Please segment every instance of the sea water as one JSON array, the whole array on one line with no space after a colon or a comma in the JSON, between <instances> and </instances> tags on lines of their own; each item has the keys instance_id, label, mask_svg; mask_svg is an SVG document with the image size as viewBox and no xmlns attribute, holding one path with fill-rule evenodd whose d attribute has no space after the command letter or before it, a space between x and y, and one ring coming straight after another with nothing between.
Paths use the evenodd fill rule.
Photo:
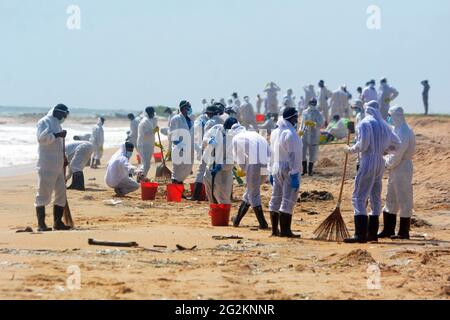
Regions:
<instances>
[{"instance_id":1,"label":"sea water","mask_svg":"<svg viewBox=\"0 0 450 320\"><path fill-rule=\"evenodd\" d=\"M36 134L36 126L32 124L16 125L0 125L0 168L27 165L36 163L38 155L38 146ZM125 141L129 127L112 127L104 126L105 140L104 149L118 147ZM73 142L73 136L76 135L91 133L93 125L68 125L63 127L68 133L66 143Z\"/></svg>"}]
</instances>

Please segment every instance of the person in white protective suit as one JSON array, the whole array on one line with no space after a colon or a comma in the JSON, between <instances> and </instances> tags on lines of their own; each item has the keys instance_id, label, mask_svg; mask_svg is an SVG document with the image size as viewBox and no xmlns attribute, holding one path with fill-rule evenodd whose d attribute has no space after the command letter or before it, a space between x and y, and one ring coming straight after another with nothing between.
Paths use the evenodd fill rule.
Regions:
<instances>
[{"instance_id":1,"label":"person in white protective suit","mask_svg":"<svg viewBox=\"0 0 450 320\"><path fill-rule=\"evenodd\" d=\"M298 113L301 114L306 108L307 107L306 104L305 100L303 96L301 96L299 101L297 105L298 109Z\"/></svg>"},{"instance_id":2,"label":"person in white protective suit","mask_svg":"<svg viewBox=\"0 0 450 320\"><path fill-rule=\"evenodd\" d=\"M234 105L238 108L242 107L241 106L241 102L239 98L237 93L233 93L232 96L232 100Z\"/></svg>"},{"instance_id":3,"label":"person in white protective suit","mask_svg":"<svg viewBox=\"0 0 450 320\"><path fill-rule=\"evenodd\" d=\"M276 120L277 118L278 120L279 111L278 100L277 96L279 91L281 90L274 82L270 82L266 87L264 91L266 93L265 104L265 114L273 114Z\"/></svg>"},{"instance_id":4,"label":"person in white protective suit","mask_svg":"<svg viewBox=\"0 0 450 320\"><path fill-rule=\"evenodd\" d=\"M203 159L207 165L207 169L205 173L204 180L206 192L210 203L217 204L231 204L231 199L233 180L233 168L234 166L232 150L232 143L233 133L230 129L238 122L236 118L231 117L226 120L224 124L218 124L213 127L205 134L204 141L206 147Z\"/></svg>"},{"instance_id":5,"label":"person in white protective suit","mask_svg":"<svg viewBox=\"0 0 450 320\"><path fill-rule=\"evenodd\" d=\"M53 192L55 193L54 206L54 230L67 230L71 229L62 222L63 213L67 202L64 169L67 160L64 153L63 146L67 133L66 131L62 129L61 125L69 115L69 110L65 105L60 104L51 109L47 115L38 121L37 125L38 157L37 167L38 175L38 190L35 199L35 204L38 223L38 231L42 232L51 231L52 229L48 227L45 222L45 206L50 204Z\"/></svg>"},{"instance_id":6,"label":"person in white protective suit","mask_svg":"<svg viewBox=\"0 0 450 320\"><path fill-rule=\"evenodd\" d=\"M283 105L285 108L288 107L290 108L295 107L295 104L293 96L293 91L292 89L288 89L286 94L283 98Z\"/></svg>"},{"instance_id":7,"label":"person in white protective suit","mask_svg":"<svg viewBox=\"0 0 450 320\"><path fill-rule=\"evenodd\" d=\"M184 100L180 102L179 107L180 113L173 118L171 122L169 140L173 142L172 153L173 166L172 181L175 184L183 184L184 180L191 174L194 160L194 122L191 118L192 112L191 104L187 101Z\"/></svg>"},{"instance_id":8,"label":"person in white protective suit","mask_svg":"<svg viewBox=\"0 0 450 320\"><path fill-rule=\"evenodd\" d=\"M97 169L100 164L101 164L100 161L103 155L104 137L104 130L103 126L105 122L105 118L101 117L100 116L97 123L94 127L92 131L92 135L91 136L90 141L94 146L94 152L92 156L91 164L91 168L96 169Z\"/></svg>"},{"instance_id":9,"label":"person in white protective suit","mask_svg":"<svg viewBox=\"0 0 450 320\"><path fill-rule=\"evenodd\" d=\"M378 100L380 107L380 112L383 117L383 119L387 120L390 107L390 103L396 99L399 95L399 92L393 87L389 85L388 86L387 79L385 78L380 81L380 88L378 94Z\"/></svg>"},{"instance_id":10,"label":"person in white protective suit","mask_svg":"<svg viewBox=\"0 0 450 320\"><path fill-rule=\"evenodd\" d=\"M208 106L208 103L206 98L204 98L204 100L203 98L201 102L202 104L202 112L203 114Z\"/></svg>"},{"instance_id":11,"label":"person in white protective suit","mask_svg":"<svg viewBox=\"0 0 450 320\"><path fill-rule=\"evenodd\" d=\"M325 86L325 82L321 79L318 84L319 88L318 99L318 109L321 113L324 119L325 124L324 122L325 127L327 126L330 121L328 100L332 97L332 92Z\"/></svg>"},{"instance_id":12,"label":"person in white protective suit","mask_svg":"<svg viewBox=\"0 0 450 320\"><path fill-rule=\"evenodd\" d=\"M270 147L266 139L254 131L248 131L243 127L239 125L234 125L232 129L234 137L232 141L233 155L234 162L240 167L238 171L246 173L246 189L236 217L232 218L234 228L238 227L250 208L252 207L259 224L261 231L269 228L264 216L264 211L262 206L260 190L262 182L262 174L267 167L270 155Z\"/></svg>"},{"instance_id":13,"label":"person in white protective suit","mask_svg":"<svg viewBox=\"0 0 450 320\"><path fill-rule=\"evenodd\" d=\"M309 105L309 102L314 99L317 100L317 96L313 85L310 85L303 87L304 93L305 91L305 95L306 109Z\"/></svg>"},{"instance_id":14,"label":"person in white protective suit","mask_svg":"<svg viewBox=\"0 0 450 320\"><path fill-rule=\"evenodd\" d=\"M321 133L320 130L324 123L324 119L323 117L317 108L317 100L314 99L309 102L309 106L302 114L302 123L301 130L303 134L302 138L303 148L302 155L303 153L303 161L302 163L303 171L302 175L310 174L308 175L313 177L314 163L318 160L319 146Z\"/></svg>"},{"instance_id":15,"label":"person in white protective suit","mask_svg":"<svg viewBox=\"0 0 450 320\"><path fill-rule=\"evenodd\" d=\"M129 142L127 142L120 147L120 148L112 157L109 162L106 170L105 181L108 187L113 188L118 196L124 196L135 191L139 189L140 185L132 178L136 172L136 168L129 163L129 159L130 159L132 155L134 150L134 146Z\"/></svg>"},{"instance_id":16,"label":"person in white protective suit","mask_svg":"<svg viewBox=\"0 0 450 320\"><path fill-rule=\"evenodd\" d=\"M166 135L164 136L169 136L170 125L171 121L175 115L175 114L171 108L166 108L164 112L164 113L168 115L167 122L167 127L161 128L160 129L161 134ZM171 161L171 155L172 145L171 141L169 141L168 148L169 151L167 155L166 156L167 161Z\"/></svg>"},{"instance_id":17,"label":"person in white protective suit","mask_svg":"<svg viewBox=\"0 0 450 320\"><path fill-rule=\"evenodd\" d=\"M194 190L191 198L188 198L188 200L195 201L199 201L203 185L204 178L207 167L206 162L202 159L203 155L203 151L206 146L204 145L203 140L205 135L210 129L216 125L224 123L223 119L219 116L220 111L217 105L207 107L205 114L200 116L194 123L195 129L195 145L198 159L202 160L197 171L195 179Z\"/></svg>"},{"instance_id":18,"label":"person in white protective suit","mask_svg":"<svg viewBox=\"0 0 450 320\"><path fill-rule=\"evenodd\" d=\"M364 119L365 115L364 104L362 100L358 99L356 99L353 104L352 109L354 109L355 115L355 124L357 125Z\"/></svg>"},{"instance_id":19,"label":"person in white protective suit","mask_svg":"<svg viewBox=\"0 0 450 320\"><path fill-rule=\"evenodd\" d=\"M368 103L372 101L377 101L378 99L378 95L377 91L375 87L376 83L375 80L372 80L368 82L366 87L363 90L361 98L364 103Z\"/></svg>"},{"instance_id":20,"label":"person in white protective suit","mask_svg":"<svg viewBox=\"0 0 450 320\"><path fill-rule=\"evenodd\" d=\"M416 139L413 131L406 122L403 108L399 107L392 107L389 111L390 117L394 126L393 131L399 138L401 143L398 149L393 153L385 156L385 162L386 168L389 172L388 188L386 198L386 204L383 211L384 229L378 236L379 238L410 239L409 235L411 220L413 212L413 187L412 183L413 173L413 163L412 159L414 155L416 147ZM398 235L395 237L396 221L398 212L400 216L400 229Z\"/></svg>"},{"instance_id":21,"label":"person in white protective suit","mask_svg":"<svg viewBox=\"0 0 450 320\"><path fill-rule=\"evenodd\" d=\"M286 108L283 114L283 118L278 121L278 128L274 130L271 136L271 155L269 165L270 181L273 187L272 194L269 206L272 226L272 235L277 236L295 238L301 237L292 233L291 226L294 209L297 202L300 186L300 168L302 160L302 141L297 132L298 120L298 111L294 108ZM281 231L277 228L280 224Z\"/></svg>"},{"instance_id":22,"label":"person in white protective suit","mask_svg":"<svg viewBox=\"0 0 450 320\"><path fill-rule=\"evenodd\" d=\"M342 118L348 118L350 115L349 95L348 94L345 86L341 86L341 88L333 93L330 102L330 115L332 119L335 115L339 115L341 119Z\"/></svg>"},{"instance_id":23,"label":"person in white protective suit","mask_svg":"<svg viewBox=\"0 0 450 320\"><path fill-rule=\"evenodd\" d=\"M68 189L83 191L85 190L85 181L84 177L83 170L89 162L90 159L94 150L94 146L89 142L80 141L76 141L67 145L65 150L67 159L69 163L68 170L66 176L66 180L69 180L72 176L72 182Z\"/></svg>"},{"instance_id":24,"label":"person in white protective suit","mask_svg":"<svg viewBox=\"0 0 450 320\"><path fill-rule=\"evenodd\" d=\"M264 100L260 95L261 94L257 94L256 99L256 110L258 114L261 114L261 111Z\"/></svg>"},{"instance_id":25,"label":"person in white protective suit","mask_svg":"<svg viewBox=\"0 0 450 320\"><path fill-rule=\"evenodd\" d=\"M130 129L127 141L132 143L135 146L137 146L138 132L139 122L136 118L133 113L131 113L127 115L127 117L130 121Z\"/></svg>"},{"instance_id":26,"label":"person in white protective suit","mask_svg":"<svg viewBox=\"0 0 450 320\"><path fill-rule=\"evenodd\" d=\"M326 130L327 134L327 142L329 142L335 140L335 139L340 140L348 137L348 129L347 122L348 124L348 119L341 119L337 114L333 119L331 123L329 125Z\"/></svg>"},{"instance_id":27,"label":"person in white protective suit","mask_svg":"<svg viewBox=\"0 0 450 320\"><path fill-rule=\"evenodd\" d=\"M355 187L352 198L352 201L355 213L355 235L353 238L345 239L345 243L358 243L375 242L378 238L379 219L382 209L381 204L382 180L385 169L385 163L383 156L386 152L397 150L400 145L399 139L392 131L390 127L382 117L379 111L379 105L377 101L372 101L365 105L366 116L359 124L357 128L357 136L356 143L353 147L345 146L344 152L350 154L361 153L360 167L355 180ZM366 206L369 199L372 211L369 217L367 215Z\"/></svg>"},{"instance_id":28,"label":"person in white protective suit","mask_svg":"<svg viewBox=\"0 0 450 320\"><path fill-rule=\"evenodd\" d=\"M257 130L256 114L255 114L253 106L250 101L249 97L245 95L244 100L244 102L238 110L239 112L238 116L238 120L242 126L243 126L248 130L250 129Z\"/></svg>"},{"instance_id":29,"label":"person in white protective suit","mask_svg":"<svg viewBox=\"0 0 450 320\"><path fill-rule=\"evenodd\" d=\"M139 170L139 176L141 180L147 178L151 165L151 160L153 156L154 152L155 142L155 133L159 130L158 125L158 121L155 115L155 111L153 107L146 107L143 117L139 123L138 132L137 148L141 158L142 164Z\"/></svg>"}]
</instances>

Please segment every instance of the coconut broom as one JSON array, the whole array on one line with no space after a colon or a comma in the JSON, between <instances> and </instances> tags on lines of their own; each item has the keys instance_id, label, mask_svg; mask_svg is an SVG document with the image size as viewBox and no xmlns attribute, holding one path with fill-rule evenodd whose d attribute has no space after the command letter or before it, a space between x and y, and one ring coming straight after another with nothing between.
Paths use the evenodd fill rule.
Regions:
<instances>
[{"instance_id":1,"label":"coconut broom","mask_svg":"<svg viewBox=\"0 0 450 320\"><path fill-rule=\"evenodd\" d=\"M345 239L350 237L350 235L343 219L340 209L343 195L343 191L346 178L347 170L348 158L348 154L345 155L344 167L339 196L336 208L331 214L314 232L317 240L330 241L335 241L339 242ZM355 127L354 122L348 122L348 134L347 145L350 146L350 142L351 134L355 132Z\"/></svg>"}]
</instances>

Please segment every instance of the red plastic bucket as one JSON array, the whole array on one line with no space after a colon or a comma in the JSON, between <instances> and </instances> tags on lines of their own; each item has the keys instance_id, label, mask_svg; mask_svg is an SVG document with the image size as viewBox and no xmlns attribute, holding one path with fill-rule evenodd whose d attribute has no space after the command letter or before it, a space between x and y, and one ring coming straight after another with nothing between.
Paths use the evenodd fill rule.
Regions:
<instances>
[{"instance_id":1,"label":"red plastic bucket","mask_svg":"<svg viewBox=\"0 0 450 320\"><path fill-rule=\"evenodd\" d=\"M261 123L265 122L265 115L263 114L257 114L256 117L256 121L259 123Z\"/></svg>"},{"instance_id":2,"label":"red plastic bucket","mask_svg":"<svg viewBox=\"0 0 450 320\"><path fill-rule=\"evenodd\" d=\"M207 201L206 189L204 184L202 184L202 187L201 192L199 197L199 201ZM195 183L190 184L191 196L193 195L195 187Z\"/></svg>"},{"instance_id":3,"label":"red plastic bucket","mask_svg":"<svg viewBox=\"0 0 450 320\"><path fill-rule=\"evenodd\" d=\"M160 153L154 153L153 156L156 163L161 163L162 161L162 154Z\"/></svg>"},{"instance_id":4,"label":"red plastic bucket","mask_svg":"<svg viewBox=\"0 0 450 320\"><path fill-rule=\"evenodd\" d=\"M167 187L167 201L170 202L181 202L184 189L184 185L180 184L168 184Z\"/></svg>"},{"instance_id":5,"label":"red plastic bucket","mask_svg":"<svg viewBox=\"0 0 450 320\"><path fill-rule=\"evenodd\" d=\"M230 214L231 208L231 204L210 204L210 207L209 216L210 214L212 226L229 226Z\"/></svg>"},{"instance_id":6,"label":"red plastic bucket","mask_svg":"<svg viewBox=\"0 0 450 320\"><path fill-rule=\"evenodd\" d=\"M155 200L158 188L158 183L148 182L141 182L141 197L143 201L151 200Z\"/></svg>"}]
</instances>

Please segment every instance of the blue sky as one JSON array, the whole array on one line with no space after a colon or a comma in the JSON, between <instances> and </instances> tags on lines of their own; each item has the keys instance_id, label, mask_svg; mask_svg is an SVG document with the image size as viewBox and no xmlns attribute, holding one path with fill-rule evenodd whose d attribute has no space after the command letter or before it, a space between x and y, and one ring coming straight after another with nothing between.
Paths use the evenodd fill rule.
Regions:
<instances>
[{"instance_id":1,"label":"blue sky","mask_svg":"<svg viewBox=\"0 0 450 320\"><path fill-rule=\"evenodd\" d=\"M73 107L112 108L137 108L159 104L176 106L181 99L190 99L198 111L201 98L225 98L235 91L253 97L262 90L268 81L275 81L285 90L291 86L298 97L302 86L324 79L332 90L345 82L352 91L371 78L377 79L386 76L400 92L398 102L410 112L422 112L420 80L429 79L431 84L431 106L433 112L449 113L450 69L450 2L446 0L421 1L353 0L334 1L268 0L142 0L120 1L92 0L0 0L0 105L37 106L51 106L61 101ZM78 5L81 10L81 30L66 29L67 7L72 4ZM366 26L368 5L377 4L381 9L381 30L369 30Z\"/></svg>"}]
</instances>

